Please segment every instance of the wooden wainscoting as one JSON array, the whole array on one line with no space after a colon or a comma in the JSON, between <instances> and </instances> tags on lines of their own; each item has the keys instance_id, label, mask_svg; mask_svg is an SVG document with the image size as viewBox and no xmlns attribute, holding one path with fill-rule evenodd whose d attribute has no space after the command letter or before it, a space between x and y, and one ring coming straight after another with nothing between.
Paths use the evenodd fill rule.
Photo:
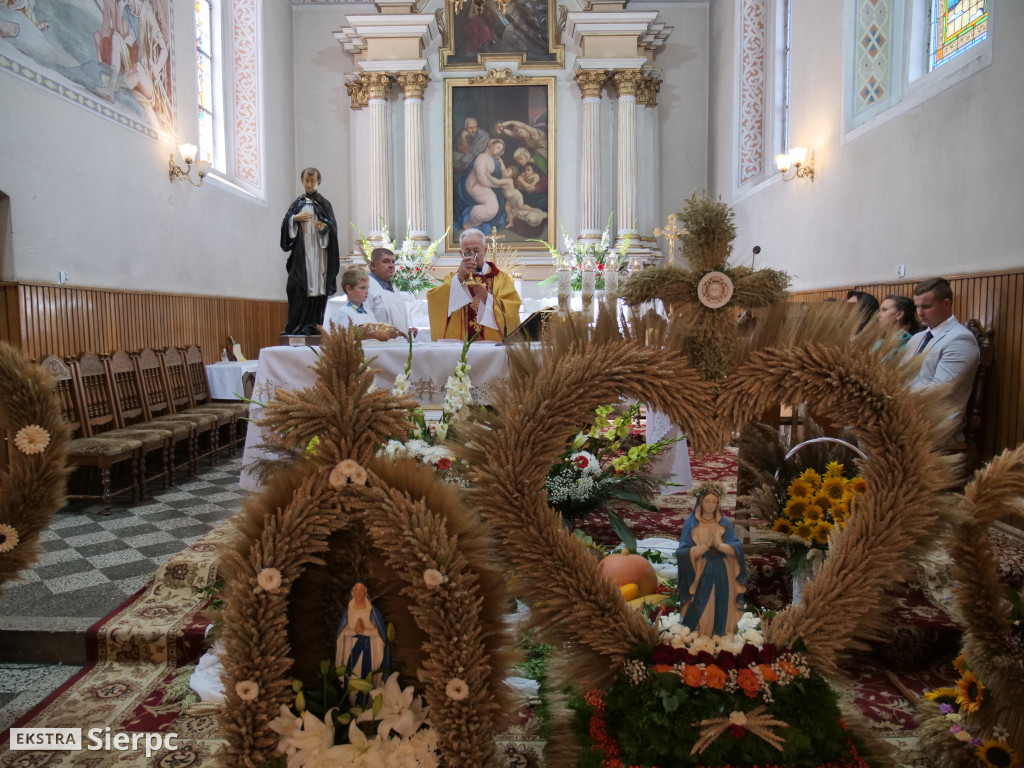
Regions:
<instances>
[{"instance_id":1,"label":"wooden wainscoting","mask_svg":"<svg viewBox=\"0 0 1024 768\"><path fill-rule=\"evenodd\" d=\"M87 352L108 353L118 349L128 350L200 344L207 362L217 361L231 334L239 342L245 355L255 359L261 347L275 345L286 321L288 302L207 296L141 292L28 283L0 283L0 339L20 348L28 358L38 361L51 353L63 357Z\"/></svg>"},{"instance_id":2,"label":"wooden wainscoting","mask_svg":"<svg viewBox=\"0 0 1024 768\"><path fill-rule=\"evenodd\" d=\"M1024 441L1024 329L1024 269L1008 271L948 276L954 293L954 314L962 322L974 317L985 328L993 331L994 362L989 374L986 398L987 410L981 444L984 458L988 458L1007 448L1014 448ZM821 290L793 292L792 301L821 301L830 298L845 302L847 291L852 288L868 292L881 301L888 294L912 296L913 289L919 280L854 285Z\"/></svg>"}]
</instances>

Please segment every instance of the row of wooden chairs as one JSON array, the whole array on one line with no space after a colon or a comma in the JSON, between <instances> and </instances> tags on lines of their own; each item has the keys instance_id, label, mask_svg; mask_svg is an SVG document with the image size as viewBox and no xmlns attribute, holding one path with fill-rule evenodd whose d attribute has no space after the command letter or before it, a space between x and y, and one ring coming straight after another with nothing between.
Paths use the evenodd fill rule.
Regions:
<instances>
[{"instance_id":1,"label":"row of wooden chairs","mask_svg":"<svg viewBox=\"0 0 1024 768\"><path fill-rule=\"evenodd\" d=\"M70 464L97 467L100 475L101 494L69 493L69 498L102 499L107 514L114 496L130 492L133 503L145 497L147 481L161 479L165 488L176 483L175 448L181 444L190 476L197 475L199 459L209 455L211 465L218 464L221 431L226 431L228 453L233 456L238 440L238 424L248 413L247 403L212 402L201 350L195 345L180 349L172 347L155 352L147 348L133 354L118 350L111 355L88 353L65 360L55 356L46 357L40 364L52 374L65 421L73 431L68 458ZM126 486L114 492L111 486L111 467L126 462L132 479ZM158 467L152 474L146 464L150 456Z\"/></svg>"}]
</instances>

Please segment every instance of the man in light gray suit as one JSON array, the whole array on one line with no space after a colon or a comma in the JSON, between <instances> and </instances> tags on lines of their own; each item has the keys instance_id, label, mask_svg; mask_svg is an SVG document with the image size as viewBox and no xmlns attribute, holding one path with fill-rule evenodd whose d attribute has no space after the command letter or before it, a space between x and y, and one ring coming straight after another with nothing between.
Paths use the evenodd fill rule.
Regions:
<instances>
[{"instance_id":1,"label":"man in light gray suit","mask_svg":"<svg viewBox=\"0 0 1024 768\"><path fill-rule=\"evenodd\" d=\"M921 390L940 385L950 386L944 399L955 412L943 443L948 444L962 441L966 406L970 396L980 358L980 351L974 334L957 320L952 311L953 292L949 283L945 278L934 278L918 283L913 292L918 315L925 329L912 337L906 344L905 359L920 355L925 355L917 375L911 385L911 390Z\"/></svg>"}]
</instances>

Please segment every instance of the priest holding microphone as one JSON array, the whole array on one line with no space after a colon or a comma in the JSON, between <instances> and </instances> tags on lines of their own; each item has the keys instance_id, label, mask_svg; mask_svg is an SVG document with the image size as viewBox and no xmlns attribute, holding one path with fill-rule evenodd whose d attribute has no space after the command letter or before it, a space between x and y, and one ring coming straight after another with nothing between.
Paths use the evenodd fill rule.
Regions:
<instances>
[{"instance_id":1,"label":"priest holding microphone","mask_svg":"<svg viewBox=\"0 0 1024 768\"><path fill-rule=\"evenodd\" d=\"M468 229L461 232L459 237L461 261L457 273L447 275L443 283L431 289L427 295L432 338L460 340L471 338L478 340L501 341L507 333L518 325L521 300L514 286L512 278L503 272L492 262L486 260L487 248L484 234L478 229Z\"/></svg>"}]
</instances>

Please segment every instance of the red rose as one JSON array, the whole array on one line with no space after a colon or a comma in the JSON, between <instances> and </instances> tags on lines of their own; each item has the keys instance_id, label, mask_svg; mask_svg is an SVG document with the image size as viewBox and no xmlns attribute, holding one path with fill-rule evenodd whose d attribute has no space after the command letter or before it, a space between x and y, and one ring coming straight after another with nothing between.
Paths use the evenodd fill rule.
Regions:
<instances>
[{"instance_id":1,"label":"red rose","mask_svg":"<svg viewBox=\"0 0 1024 768\"><path fill-rule=\"evenodd\" d=\"M651 664L656 665L668 664L670 665L674 663L674 650L671 646L665 645L660 645L654 649L651 655Z\"/></svg>"},{"instance_id":2,"label":"red rose","mask_svg":"<svg viewBox=\"0 0 1024 768\"><path fill-rule=\"evenodd\" d=\"M717 657L717 663L720 668L727 671L733 670L737 668L736 657L734 654L728 651L721 651Z\"/></svg>"},{"instance_id":3,"label":"red rose","mask_svg":"<svg viewBox=\"0 0 1024 768\"><path fill-rule=\"evenodd\" d=\"M576 466L581 469L586 468L589 464L589 460L584 455L578 455L573 461Z\"/></svg>"},{"instance_id":4,"label":"red rose","mask_svg":"<svg viewBox=\"0 0 1024 768\"><path fill-rule=\"evenodd\" d=\"M777 648L774 644L768 643L761 648L758 653L758 662L765 664L771 664L777 656Z\"/></svg>"},{"instance_id":5,"label":"red rose","mask_svg":"<svg viewBox=\"0 0 1024 768\"><path fill-rule=\"evenodd\" d=\"M674 663L682 663L690 665L697 663L696 657L691 654L684 648L674 648Z\"/></svg>"},{"instance_id":6,"label":"red rose","mask_svg":"<svg viewBox=\"0 0 1024 768\"><path fill-rule=\"evenodd\" d=\"M451 459L445 457L441 457L436 463L437 468L444 471L450 469L452 464Z\"/></svg>"},{"instance_id":7,"label":"red rose","mask_svg":"<svg viewBox=\"0 0 1024 768\"><path fill-rule=\"evenodd\" d=\"M730 731L734 738L738 740L744 736L746 732L743 726L733 724L729 726Z\"/></svg>"},{"instance_id":8,"label":"red rose","mask_svg":"<svg viewBox=\"0 0 1024 768\"><path fill-rule=\"evenodd\" d=\"M697 663L701 663L709 666L716 664L716 658L710 653L706 651L701 651L697 653Z\"/></svg>"},{"instance_id":9,"label":"red rose","mask_svg":"<svg viewBox=\"0 0 1024 768\"><path fill-rule=\"evenodd\" d=\"M748 643L743 646L737 660L739 667L748 667L758 662L758 648Z\"/></svg>"}]
</instances>

